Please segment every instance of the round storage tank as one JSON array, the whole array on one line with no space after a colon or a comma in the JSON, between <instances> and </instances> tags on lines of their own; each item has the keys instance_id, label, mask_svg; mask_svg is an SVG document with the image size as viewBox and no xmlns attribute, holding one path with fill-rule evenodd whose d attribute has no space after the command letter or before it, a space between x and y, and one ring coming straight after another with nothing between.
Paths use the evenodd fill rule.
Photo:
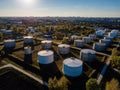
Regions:
<instances>
[{"instance_id":1,"label":"round storage tank","mask_svg":"<svg viewBox=\"0 0 120 90\"><path fill-rule=\"evenodd\" d=\"M31 47L24 47L24 62L27 64L32 64L32 52Z\"/></svg>"},{"instance_id":2,"label":"round storage tank","mask_svg":"<svg viewBox=\"0 0 120 90\"><path fill-rule=\"evenodd\" d=\"M44 35L44 38L48 39L52 39L52 35Z\"/></svg>"},{"instance_id":3,"label":"round storage tank","mask_svg":"<svg viewBox=\"0 0 120 90\"><path fill-rule=\"evenodd\" d=\"M58 50L60 54L66 54L70 53L70 45L65 44L62 44L58 45Z\"/></svg>"},{"instance_id":4,"label":"round storage tank","mask_svg":"<svg viewBox=\"0 0 120 90\"><path fill-rule=\"evenodd\" d=\"M111 37L116 38L118 34L119 31L117 30L112 30L108 35Z\"/></svg>"},{"instance_id":5,"label":"round storage tank","mask_svg":"<svg viewBox=\"0 0 120 90\"><path fill-rule=\"evenodd\" d=\"M111 37L115 38L116 36L116 34L111 32L110 33L109 31L108 36Z\"/></svg>"},{"instance_id":6,"label":"round storage tank","mask_svg":"<svg viewBox=\"0 0 120 90\"><path fill-rule=\"evenodd\" d=\"M25 36L24 39L24 43L29 44L29 43L33 43L33 37L31 36Z\"/></svg>"},{"instance_id":7,"label":"round storage tank","mask_svg":"<svg viewBox=\"0 0 120 90\"><path fill-rule=\"evenodd\" d=\"M118 35L119 31L120 30L116 30L114 28L111 32L117 35Z\"/></svg>"},{"instance_id":8,"label":"round storage tank","mask_svg":"<svg viewBox=\"0 0 120 90\"><path fill-rule=\"evenodd\" d=\"M104 37L104 39L108 39L112 42L114 38L112 37L106 36L108 37Z\"/></svg>"},{"instance_id":9,"label":"round storage tank","mask_svg":"<svg viewBox=\"0 0 120 90\"><path fill-rule=\"evenodd\" d=\"M81 75L82 74L83 66L83 62L82 61L75 58L67 58L69 59L65 59L63 62L63 69L62 69L64 74L71 77L77 77Z\"/></svg>"},{"instance_id":10,"label":"round storage tank","mask_svg":"<svg viewBox=\"0 0 120 90\"><path fill-rule=\"evenodd\" d=\"M91 43L91 38L89 37L83 37L82 40L86 43Z\"/></svg>"},{"instance_id":11,"label":"round storage tank","mask_svg":"<svg viewBox=\"0 0 120 90\"><path fill-rule=\"evenodd\" d=\"M74 39L78 38L78 36L76 35L72 35L71 38Z\"/></svg>"},{"instance_id":12,"label":"round storage tank","mask_svg":"<svg viewBox=\"0 0 120 90\"><path fill-rule=\"evenodd\" d=\"M82 49L80 53L80 56L81 60L87 61L88 62L92 62L94 60L96 55L94 54L97 53L93 50L89 49Z\"/></svg>"},{"instance_id":13,"label":"round storage tank","mask_svg":"<svg viewBox=\"0 0 120 90\"><path fill-rule=\"evenodd\" d=\"M54 52L50 50L45 50L38 52L38 60L39 64L49 64L54 62Z\"/></svg>"},{"instance_id":14,"label":"round storage tank","mask_svg":"<svg viewBox=\"0 0 120 90\"><path fill-rule=\"evenodd\" d=\"M104 36L104 32L101 30L97 31L96 32L96 36L99 37L103 37Z\"/></svg>"},{"instance_id":15,"label":"round storage tank","mask_svg":"<svg viewBox=\"0 0 120 90\"><path fill-rule=\"evenodd\" d=\"M111 40L107 39L102 39L98 42L103 43L107 46L110 46L111 42Z\"/></svg>"},{"instance_id":16,"label":"round storage tank","mask_svg":"<svg viewBox=\"0 0 120 90\"><path fill-rule=\"evenodd\" d=\"M74 40L74 45L77 47L83 47L84 45L84 41L82 40Z\"/></svg>"},{"instance_id":17,"label":"round storage tank","mask_svg":"<svg viewBox=\"0 0 120 90\"><path fill-rule=\"evenodd\" d=\"M46 41L41 41L42 49L51 49L52 47L52 41L44 40Z\"/></svg>"},{"instance_id":18,"label":"round storage tank","mask_svg":"<svg viewBox=\"0 0 120 90\"><path fill-rule=\"evenodd\" d=\"M24 54L26 54L27 55L32 53L31 47L24 47Z\"/></svg>"},{"instance_id":19,"label":"round storage tank","mask_svg":"<svg viewBox=\"0 0 120 90\"><path fill-rule=\"evenodd\" d=\"M103 43L94 43L93 45L93 49L97 51L105 51L106 45Z\"/></svg>"},{"instance_id":20,"label":"round storage tank","mask_svg":"<svg viewBox=\"0 0 120 90\"><path fill-rule=\"evenodd\" d=\"M4 40L4 47L7 48L15 48L16 42L15 44L15 40L10 39L8 40Z\"/></svg>"},{"instance_id":21,"label":"round storage tank","mask_svg":"<svg viewBox=\"0 0 120 90\"><path fill-rule=\"evenodd\" d=\"M92 34L91 34L88 36L92 39L90 40L96 40L96 35Z\"/></svg>"}]
</instances>

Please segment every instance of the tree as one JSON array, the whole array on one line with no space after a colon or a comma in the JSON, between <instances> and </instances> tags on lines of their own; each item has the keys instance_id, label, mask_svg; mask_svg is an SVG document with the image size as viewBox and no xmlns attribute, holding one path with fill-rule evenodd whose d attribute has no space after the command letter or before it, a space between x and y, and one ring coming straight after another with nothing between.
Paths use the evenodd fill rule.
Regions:
<instances>
[{"instance_id":1,"label":"tree","mask_svg":"<svg viewBox=\"0 0 120 90\"><path fill-rule=\"evenodd\" d=\"M4 57L5 53L3 49L5 47L0 47L0 63L3 57Z\"/></svg>"},{"instance_id":2,"label":"tree","mask_svg":"<svg viewBox=\"0 0 120 90\"><path fill-rule=\"evenodd\" d=\"M120 90L120 88L118 80L117 80L113 78L111 81L106 83L106 90Z\"/></svg>"},{"instance_id":3,"label":"tree","mask_svg":"<svg viewBox=\"0 0 120 90\"><path fill-rule=\"evenodd\" d=\"M55 35L58 40L62 40L64 36L64 34L59 32L56 32Z\"/></svg>"},{"instance_id":4,"label":"tree","mask_svg":"<svg viewBox=\"0 0 120 90\"><path fill-rule=\"evenodd\" d=\"M49 90L68 90L68 86L67 83L68 85L68 80L64 77L63 77L59 80L58 81L56 77L52 78L54 79L50 78L49 77L48 84Z\"/></svg>"},{"instance_id":5,"label":"tree","mask_svg":"<svg viewBox=\"0 0 120 90\"><path fill-rule=\"evenodd\" d=\"M112 54L110 58L112 67L119 69L120 69L120 53L115 47L112 51Z\"/></svg>"},{"instance_id":6,"label":"tree","mask_svg":"<svg viewBox=\"0 0 120 90\"><path fill-rule=\"evenodd\" d=\"M86 90L101 90L98 84L97 85L97 80L92 78L90 78L86 83Z\"/></svg>"},{"instance_id":7,"label":"tree","mask_svg":"<svg viewBox=\"0 0 120 90\"><path fill-rule=\"evenodd\" d=\"M2 40L3 36L3 35L0 31L0 42Z\"/></svg>"}]
</instances>

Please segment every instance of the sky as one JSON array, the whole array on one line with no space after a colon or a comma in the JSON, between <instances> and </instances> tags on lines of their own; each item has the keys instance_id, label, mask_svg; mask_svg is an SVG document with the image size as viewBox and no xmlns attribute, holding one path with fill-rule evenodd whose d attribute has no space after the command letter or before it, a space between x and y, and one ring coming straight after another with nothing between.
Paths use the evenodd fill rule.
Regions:
<instances>
[{"instance_id":1,"label":"sky","mask_svg":"<svg viewBox=\"0 0 120 90\"><path fill-rule=\"evenodd\" d=\"M120 17L120 0L0 0L0 16L72 16L89 17Z\"/></svg>"}]
</instances>

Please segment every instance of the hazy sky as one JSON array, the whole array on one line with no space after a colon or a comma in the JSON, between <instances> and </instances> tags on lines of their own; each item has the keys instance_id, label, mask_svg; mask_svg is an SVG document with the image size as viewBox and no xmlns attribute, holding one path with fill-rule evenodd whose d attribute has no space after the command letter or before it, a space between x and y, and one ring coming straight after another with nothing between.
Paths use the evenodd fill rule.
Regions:
<instances>
[{"instance_id":1,"label":"hazy sky","mask_svg":"<svg viewBox=\"0 0 120 90\"><path fill-rule=\"evenodd\" d=\"M0 0L0 16L73 16L90 17L120 17L120 0Z\"/></svg>"}]
</instances>

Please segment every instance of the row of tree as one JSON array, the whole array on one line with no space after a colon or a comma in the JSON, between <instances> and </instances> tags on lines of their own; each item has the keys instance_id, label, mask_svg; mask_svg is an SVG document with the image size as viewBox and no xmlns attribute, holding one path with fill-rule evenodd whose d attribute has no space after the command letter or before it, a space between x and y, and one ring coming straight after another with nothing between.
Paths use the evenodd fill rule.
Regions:
<instances>
[{"instance_id":1,"label":"row of tree","mask_svg":"<svg viewBox=\"0 0 120 90\"><path fill-rule=\"evenodd\" d=\"M63 76L59 81L55 76L52 80L52 78L49 79L48 84L49 90L68 90L68 84L70 84L70 82ZM98 86L97 80L93 78L90 78L86 83L86 90L103 90L100 86L99 84ZM110 82L107 82L104 89L107 90L120 90L120 88L118 80L117 80L113 78Z\"/></svg>"},{"instance_id":2,"label":"row of tree","mask_svg":"<svg viewBox=\"0 0 120 90\"><path fill-rule=\"evenodd\" d=\"M111 63L112 67L117 69L120 70L120 51L115 48L112 50L112 54L110 60L111 58Z\"/></svg>"}]
</instances>

